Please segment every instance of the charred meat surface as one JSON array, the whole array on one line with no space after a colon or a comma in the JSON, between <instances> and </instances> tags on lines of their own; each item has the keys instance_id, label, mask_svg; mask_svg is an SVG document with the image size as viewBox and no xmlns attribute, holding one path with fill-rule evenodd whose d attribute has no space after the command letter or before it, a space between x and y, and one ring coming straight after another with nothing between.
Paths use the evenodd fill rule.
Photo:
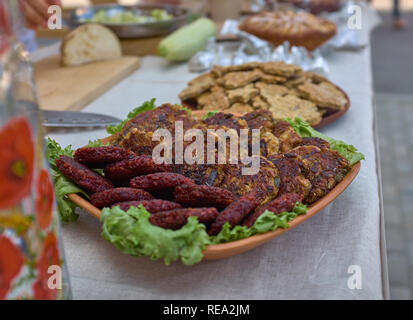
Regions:
<instances>
[{"instance_id":1,"label":"charred meat surface","mask_svg":"<svg viewBox=\"0 0 413 320\"><path fill-rule=\"evenodd\" d=\"M307 196L305 197L304 202L310 204L318 200L330 191L338 183L343 180L350 168L349 162L336 151L328 149L321 149L312 145L300 146L293 149L289 152L285 154L286 157L296 159L299 164L301 169L305 176L310 182L312 186Z\"/></svg>"},{"instance_id":2,"label":"charred meat surface","mask_svg":"<svg viewBox=\"0 0 413 320\"><path fill-rule=\"evenodd\" d=\"M307 145L311 145L316 146L321 149L330 149L330 144L326 141L323 139L316 137L304 137L303 139L302 137L302 142L299 144L302 146Z\"/></svg>"},{"instance_id":3,"label":"charred meat surface","mask_svg":"<svg viewBox=\"0 0 413 320\"><path fill-rule=\"evenodd\" d=\"M246 114L240 118L244 120L248 123L247 124L250 129L260 129L262 132L267 131L272 133L274 130L274 122L270 111L262 109L258 109L258 110L253 111Z\"/></svg>"},{"instance_id":4,"label":"charred meat surface","mask_svg":"<svg viewBox=\"0 0 413 320\"><path fill-rule=\"evenodd\" d=\"M57 167L63 175L84 189L93 193L102 191L113 188L113 184L109 181L94 171L70 157L66 156L60 156L56 161L56 165Z\"/></svg>"},{"instance_id":5,"label":"charred meat surface","mask_svg":"<svg viewBox=\"0 0 413 320\"><path fill-rule=\"evenodd\" d=\"M282 195L288 193L296 193L301 194L305 197L309 192L311 188L311 184L309 180L305 178L305 177L301 170L298 159L292 158L288 158L283 155L277 154L276 155L272 155L268 158L277 168L279 172L279 191L278 195Z\"/></svg>"},{"instance_id":6,"label":"charred meat surface","mask_svg":"<svg viewBox=\"0 0 413 320\"><path fill-rule=\"evenodd\" d=\"M240 129L248 129L248 125L246 121L244 119L240 118L237 117L230 113L227 113L220 112L216 113L212 116L202 121L209 127L216 126L218 126L225 127L229 129L233 129L237 131L238 132L240 132Z\"/></svg>"}]
</instances>

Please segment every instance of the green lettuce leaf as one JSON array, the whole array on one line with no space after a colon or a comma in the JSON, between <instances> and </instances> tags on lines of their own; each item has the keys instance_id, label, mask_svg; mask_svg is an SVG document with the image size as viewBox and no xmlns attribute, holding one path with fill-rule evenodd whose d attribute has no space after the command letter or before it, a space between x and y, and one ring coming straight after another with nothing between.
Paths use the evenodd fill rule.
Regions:
<instances>
[{"instance_id":1,"label":"green lettuce leaf","mask_svg":"<svg viewBox=\"0 0 413 320\"><path fill-rule=\"evenodd\" d=\"M237 225L232 229L229 223L225 223L222 229L218 235L210 237L211 243L216 244L234 241L244 239L256 234L264 233L275 230L280 227L284 229L289 227L288 223L298 216L307 212L307 206L300 203L296 203L296 204L291 212L283 212L277 215L270 211L266 210L262 215L258 217L253 226L249 227Z\"/></svg>"},{"instance_id":2,"label":"green lettuce leaf","mask_svg":"<svg viewBox=\"0 0 413 320\"><path fill-rule=\"evenodd\" d=\"M152 99L148 101L146 101L140 106L134 109L130 112L128 114L126 119L117 125L107 126L106 131L110 134L114 134L120 132L123 128L125 126L126 122L143 112L155 109L155 98Z\"/></svg>"},{"instance_id":3,"label":"green lettuce leaf","mask_svg":"<svg viewBox=\"0 0 413 320\"><path fill-rule=\"evenodd\" d=\"M190 217L186 225L177 230L164 229L153 225L149 222L150 213L141 205L138 207L132 207L126 212L117 207L111 208L104 208L102 211L101 220L103 223L102 237L124 253L134 256L147 256L153 259L164 259L165 264L168 265L172 262L179 260L186 265L192 265L200 262L203 257L202 251L210 244L216 244L239 240L249 237L255 234L263 233L281 228L289 228L289 222L299 215L307 212L307 206L297 203L291 212L283 212L277 215L269 211L265 211L257 220L252 227L241 226L237 226L231 229L230 225L226 223L220 233L215 236L208 236L205 230L205 225L199 223L196 217Z\"/></svg>"},{"instance_id":4,"label":"green lettuce leaf","mask_svg":"<svg viewBox=\"0 0 413 320\"><path fill-rule=\"evenodd\" d=\"M323 139L327 141L332 149L338 152L350 162L350 165L353 165L358 162L365 159L364 155L362 153L358 152L356 148L352 145L350 145L342 141L334 139L323 134L317 131L309 125L310 124L299 118L295 118L294 120L287 118L286 121L290 123L296 132L302 137L318 137Z\"/></svg>"},{"instance_id":5,"label":"green lettuce leaf","mask_svg":"<svg viewBox=\"0 0 413 320\"><path fill-rule=\"evenodd\" d=\"M73 150L71 144L64 148L61 147L59 143L49 137L46 143L46 156L50 166L50 170L54 183L55 194L59 213L62 221L66 222L75 221L77 220L78 216L75 212L76 206L67 196L67 194L74 193L80 193L89 198L88 194L79 187L64 176L58 169L56 165L56 159L63 155L73 157L74 150Z\"/></svg>"},{"instance_id":6,"label":"green lettuce leaf","mask_svg":"<svg viewBox=\"0 0 413 320\"><path fill-rule=\"evenodd\" d=\"M103 208L101 216L101 220L103 223L103 229L102 236L120 250L125 253L134 256L147 256L153 259L163 259L166 265L179 259L186 265L192 265L201 261L203 256L202 252L206 246L210 243L208 235L205 230L205 225L199 223L196 217L190 217L185 226L177 230L164 229L153 225L149 222L150 213L141 205L138 207L132 207L126 212L122 210L117 206L113 208Z\"/></svg>"},{"instance_id":7,"label":"green lettuce leaf","mask_svg":"<svg viewBox=\"0 0 413 320\"><path fill-rule=\"evenodd\" d=\"M205 120L211 117L217 113L219 112L217 111L208 111L203 117L202 119Z\"/></svg>"},{"instance_id":8,"label":"green lettuce leaf","mask_svg":"<svg viewBox=\"0 0 413 320\"><path fill-rule=\"evenodd\" d=\"M179 104L176 105L179 106L182 110L186 111L189 116L193 115L192 114L192 110L186 107Z\"/></svg>"},{"instance_id":9,"label":"green lettuce leaf","mask_svg":"<svg viewBox=\"0 0 413 320\"><path fill-rule=\"evenodd\" d=\"M88 145L87 143L87 147L94 147L109 146L110 144L109 142L105 143L103 143L101 139L98 139L94 140L89 140Z\"/></svg>"}]
</instances>

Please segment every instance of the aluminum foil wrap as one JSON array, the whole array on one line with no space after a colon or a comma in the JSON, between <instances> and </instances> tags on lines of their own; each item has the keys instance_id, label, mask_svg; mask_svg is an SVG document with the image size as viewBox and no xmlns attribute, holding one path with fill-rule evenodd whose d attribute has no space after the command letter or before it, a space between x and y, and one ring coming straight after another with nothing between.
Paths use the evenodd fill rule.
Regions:
<instances>
[{"instance_id":1,"label":"aluminum foil wrap","mask_svg":"<svg viewBox=\"0 0 413 320\"><path fill-rule=\"evenodd\" d=\"M276 47L266 41L238 29L239 22L235 20L226 20L221 30L221 35L237 35L241 41L234 46L234 43L225 43L217 42L215 38L211 38L203 51L197 53L189 62L189 70L192 72L203 72L210 69L214 65L236 65L254 61L260 62L273 61L283 61L287 63L293 63L300 66L303 70L316 72L322 74L327 74L329 71L328 64L325 58L335 50L362 50L367 44L366 39L363 39L363 33L358 28L349 28L349 18L356 13L357 7L362 11L362 5L351 0L345 1L339 11L331 13L325 13L321 15L337 24L337 35L335 36L319 48L311 52L302 47L291 46L288 42ZM256 2L257 7L265 3L258 0ZM295 9L301 12L302 9Z\"/></svg>"},{"instance_id":2,"label":"aluminum foil wrap","mask_svg":"<svg viewBox=\"0 0 413 320\"><path fill-rule=\"evenodd\" d=\"M337 34L320 48L324 54L331 51L331 49L340 50L361 50L367 46L367 39L363 35L362 30L357 28L357 26L350 23L350 19L355 20L353 19L362 19L362 16L357 16L363 9L364 5L360 2L356 3L350 0L344 3L339 11L330 13L325 13L321 15L325 18L337 24ZM363 21L361 20L360 23L361 28Z\"/></svg>"},{"instance_id":3,"label":"aluminum foil wrap","mask_svg":"<svg viewBox=\"0 0 413 320\"><path fill-rule=\"evenodd\" d=\"M305 48L301 47L291 46L287 41L282 45L275 47L266 41L245 32L238 30L238 21L234 20L226 20L221 30L221 34L233 34L238 36L241 41L234 46L234 42L224 43L217 42L215 38L210 38L204 50L199 52L191 58L188 65L191 72L203 72L211 69L213 65L220 65L225 66L242 64L254 61L258 62L281 61L298 65L304 70L317 72L323 74L327 74L329 70L327 61L323 57L320 50L316 49L310 54Z\"/></svg>"}]
</instances>

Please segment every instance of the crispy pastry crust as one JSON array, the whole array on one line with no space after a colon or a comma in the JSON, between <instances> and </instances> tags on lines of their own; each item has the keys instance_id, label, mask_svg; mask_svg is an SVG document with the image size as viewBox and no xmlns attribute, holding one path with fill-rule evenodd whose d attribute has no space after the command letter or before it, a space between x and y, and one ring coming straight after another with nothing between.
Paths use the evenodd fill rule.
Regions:
<instances>
[{"instance_id":1,"label":"crispy pastry crust","mask_svg":"<svg viewBox=\"0 0 413 320\"><path fill-rule=\"evenodd\" d=\"M336 25L331 21L303 12L296 13L291 11L277 11L273 12L262 12L248 17L239 25L239 29L252 34L258 37L268 41L277 46L288 40L292 46L302 46L311 51L320 46L329 39L336 34Z\"/></svg>"}]
</instances>

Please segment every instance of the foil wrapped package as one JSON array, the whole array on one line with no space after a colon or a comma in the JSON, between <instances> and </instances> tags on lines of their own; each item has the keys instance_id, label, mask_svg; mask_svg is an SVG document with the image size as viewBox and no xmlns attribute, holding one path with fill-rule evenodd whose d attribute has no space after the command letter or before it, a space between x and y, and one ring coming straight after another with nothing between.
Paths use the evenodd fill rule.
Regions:
<instances>
[{"instance_id":1,"label":"foil wrapped package","mask_svg":"<svg viewBox=\"0 0 413 320\"><path fill-rule=\"evenodd\" d=\"M215 38L209 39L205 49L199 52L191 58L188 65L191 72L203 72L211 69L213 65L220 65L225 66L242 64L254 61L258 62L281 61L298 65L307 71L313 71L322 74L327 74L329 70L327 61L323 57L319 49L309 53L305 48L292 46L287 41L282 45L275 47L266 41L245 32L238 30L238 21L234 20L226 20L221 30L221 34L235 34L240 38L240 42L234 45L234 42L225 43L217 42Z\"/></svg>"},{"instance_id":2,"label":"foil wrapped package","mask_svg":"<svg viewBox=\"0 0 413 320\"><path fill-rule=\"evenodd\" d=\"M363 23L361 14L364 6L364 4L359 2L355 3L354 1L351 0L344 2L339 11L335 12L322 14L322 16L329 20L334 22L337 26L337 34L320 48L324 52L331 52L331 49L340 50L361 50L367 46L367 42L361 29Z\"/></svg>"}]
</instances>

